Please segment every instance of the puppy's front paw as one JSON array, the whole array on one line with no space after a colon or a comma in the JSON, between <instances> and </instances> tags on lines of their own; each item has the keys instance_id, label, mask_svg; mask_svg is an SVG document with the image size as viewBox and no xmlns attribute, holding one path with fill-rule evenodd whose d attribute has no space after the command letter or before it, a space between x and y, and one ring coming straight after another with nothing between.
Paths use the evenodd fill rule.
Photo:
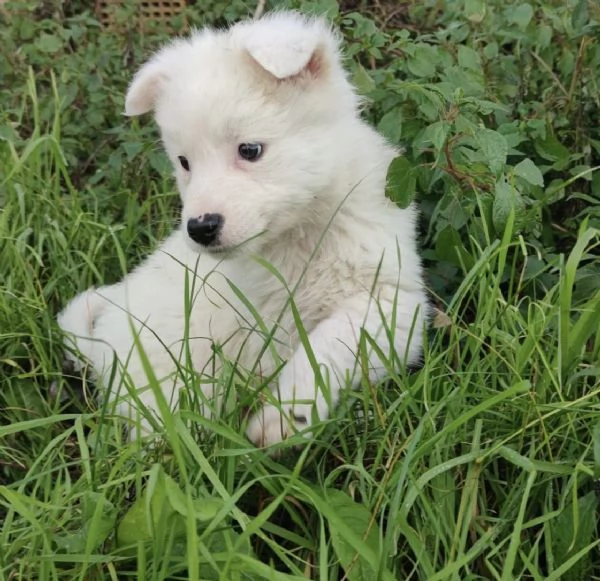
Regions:
<instances>
[{"instance_id":1,"label":"puppy's front paw","mask_svg":"<svg viewBox=\"0 0 600 581\"><path fill-rule=\"evenodd\" d=\"M250 421L247 433L248 438L256 445L267 447L278 443L298 432L303 430L309 425L310 419L310 406L295 406L295 408L290 410L287 416L277 407L273 405L265 405ZM307 407L307 410L297 409Z\"/></svg>"}]
</instances>

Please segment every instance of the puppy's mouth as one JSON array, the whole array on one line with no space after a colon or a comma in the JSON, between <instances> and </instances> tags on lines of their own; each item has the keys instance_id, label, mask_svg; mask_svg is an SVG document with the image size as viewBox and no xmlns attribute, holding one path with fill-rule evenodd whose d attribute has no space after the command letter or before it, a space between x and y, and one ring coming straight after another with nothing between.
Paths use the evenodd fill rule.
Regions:
<instances>
[{"instance_id":1,"label":"puppy's mouth","mask_svg":"<svg viewBox=\"0 0 600 581\"><path fill-rule=\"evenodd\" d=\"M214 258L223 260L245 255L252 254L252 249L245 243L234 245L215 244L207 246L202 246L198 245L198 251L208 254L214 257Z\"/></svg>"},{"instance_id":2,"label":"puppy's mouth","mask_svg":"<svg viewBox=\"0 0 600 581\"><path fill-rule=\"evenodd\" d=\"M188 243L196 253L200 253L212 256L219 259L226 259L237 253L239 247L235 246L224 245L219 243L215 243L208 245L202 245L188 238Z\"/></svg>"},{"instance_id":3,"label":"puppy's mouth","mask_svg":"<svg viewBox=\"0 0 600 581\"><path fill-rule=\"evenodd\" d=\"M232 254L236 250L235 247L231 247L222 245L212 245L210 246L199 246L203 251L212 255L219 256L227 256Z\"/></svg>"},{"instance_id":4,"label":"puppy's mouth","mask_svg":"<svg viewBox=\"0 0 600 581\"><path fill-rule=\"evenodd\" d=\"M226 253L230 250L230 247L217 242L207 245L198 243L188 238L188 243L192 246L195 251L204 253L220 255Z\"/></svg>"}]
</instances>

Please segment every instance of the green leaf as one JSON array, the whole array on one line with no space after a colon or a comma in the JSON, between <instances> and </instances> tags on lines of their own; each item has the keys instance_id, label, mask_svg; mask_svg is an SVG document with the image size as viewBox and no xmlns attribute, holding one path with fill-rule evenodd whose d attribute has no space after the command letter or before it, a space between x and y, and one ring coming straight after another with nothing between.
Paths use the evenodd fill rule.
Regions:
<instances>
[{"instance_id":1,"label":"green leaf","mask_svg":"<svg viewBox=\"0 0 600 581\"><path fill-rule=\"evenodd\" d=\"M250 572L249 560L243 560L242 556L256 563L249 536L241 540L241 535L228 528L221 528L212 532L205 542L207 551L212 561L216 562L219 569L227 566L227 581L252 581L266 578L270 580L277 578L271 574L267 578L259 572ZM221 581L223 577L220 572L216 570L212 564L201 558L200 567L201 580L206 581ZM282 581L287 580L288 576L281 576Z\"/></svg>"},{"instance_id":2,"label":"green leaf","mask_svg":"<svg viewBox=\"0 0 600 581\"><path fill-rule=\"evenodd\" d=\"M139 543L160 542L169 535L173 536L182 555L188 550L189 521L190 517L196 520L192 529L200 534L223 507L225 501L221 498L207 497L193 500L193 514L190 514L188 499L178 483L158 465L151 470L151 476L143 493L134 503L124 516L117 530L117 545L125 550L133 553ZM215 562L228 564L231 573L228 579L235 581L239 579L257 579L252 575L246 575L238 562L240 555L253 555L249 537L242 538L234 531L227 527L220 526L196 542L203 542ZM208 581L221 579L211 564L201 561L202 577Z\"/></svg>"},{"instance_id":3,"label":"green leaf","mask_svg":"<svg viewBox=\"0 0 600 581\"><path fill-rule=\"evenodd\" d=\"M416 176L414 168L408 159L402 156L398 156L393 160L388 168L385 195L400 207L405 208L409 206L415 198L416 190Z\"/></svg>"},{"instance_id":4,"label":"green leaf","mask_svg":"<svg viewBox=\"0 0 600 581\"><path fill-rule=\"evenodd\" d=\"M534 14L534 9L529 3L525 3L520 5L515 8L511 8L509 12L509 19L514 23L523 31L528 26L532 19Z\"/></svg>"},{"instance_id":5,"label":"green leaf","mask_svg":"<svg viewBox=\"0 0 600 581\"><path fill-rule=\"evenodd\" d=\"M483 48L483 53L485 57L489 60L494 59L498 56L499 51L499 47L497 42L488 42Z\"/></svg>"},{"instance_id":6,"label":"green leaf","mask_svg":"<svg viewBox=\"0 0 600 581\"><path fill-rule=\"evenodd\" d=\"M339 15L339 5L338 0L310 0L303 2L302 7L303 12L305 12L325 16L331 20Z\"/></svg>"},{"instance_id":7,"label":"green leaf","mask_svg":"<svg viewBox=\"0 0 600 581\"><path fill-rule=\"evenodd\" d=\"M580 0L573 9L571 19L571 23L573 28L576 32L581 33L586 25L588 25L590 21L589 9L588 4L588 0Z\"/></svg>"},{"instance_id":8,"label":"green leaf","mask_svg":"<svg viewBox=\"0 0 600 581\"><path fill-rule=\"evenodd\" d=\"M569 330L569 342L567 352L567 357L562 360L567 364L574 364L582 360L582 355L590 341L593 341L600 324L600 289L585 303L580 306L581 312L578 319Z\"/></svg>"},{"instance_id":9,"label":"green leaf","mask_svg":"<svg viewBox=\"0 0 600 581\"><path fill-rule=\"evenodd\" d=\"M427 45L418 45L415 49L413 54L407 57L406 63L409 70L413 75L420 77L430 77L434 75L438 58L434 47Z\"/></svg>"},{"instance_id":10,"label":"green leaf","mask_svg":"<svg viewBox=\"0 0 600 581\"><path fill-rule=\"evenodd\" d=\"M170 162L166 155L164 155L161 151L157 150L153 150L148 153L148 160L150 165L156 172L160 174L164 174L168 173L172 171L172 167Z\"/></svg>"},{"instance_id":11,"label":"green leaf","mask_svg":"<svg viewBox=\"0 0 600 581\"><path fill-rule=\"evenodd\" d=\"M600 299L600 291L593 297L590 312L584 307L581 315L576 324L572 326L573 304L573 293L581 263L586 255L590 244L598 239L598 230L588 227L586 218L580 226L579 235L566 261L562 266L561 276L559 280L559 332L558 351L555 358L557 366L565 378L568 369L580 363L580 354L588 335L587 326L591 322L593 326L593 318L597 316L598 310L598 299Z\"/></svg>"},{"instance_id":12,"label":"green leaf","mask_svg":"<svg viewBox=\"0 0 600 581\"><path fill-rule=\"evenodd\" d=\"M363 66L359 64L356 68L356 70L353 76L353 82L359 92L363 94L367 94L374 90L376 86L373 80L367 71Z\"/></svg>"},{"instance_id":13,"label":"green leaf","mask_svg":"<svg viewBox=\"0 0 600 581\"><path fill-rule=\"evenodd\" d=\"M413 145L417 151L422 148L424 150L427 144L432 144L438 152L442 149L447 139L451 129L451 123L448 121L438 121L426 127L424 131L420 134Z\"/></svg>"},{"instance_id":14,"label":"green leaf","mask_svg":"<svg viewBox=\"0 0 600 581\"><path fill-rule=\"evenodd\" d=\"M327 521L335 551L341 564L346 570L346 578L355 581L369 581L376 579L383 581L393 581L394 577L391 572L381 561L382 548L380 542L381 534L378 527L371 514L364 505L356 503L344 492L334 489L323 489L296 483L297 494L313 504L318 511Z\"/></svg>"},{"instance_id":15,"label":"green leaf","mask_svg":"<svg viewBox=\"0 0 600 581\"><path fill-rule=\"evenodd\" d=\"M591 491L581 497L571 506L567 506L556 519L552 521L552 532L555 566L559 566L592 542L596 525L596 513L600 500L595 491ZM574 566L569 569L569 579L589 579L591 563L589 554L579 560Z\"/></svg>"},{"instance_id":16,"label":"green leaf","mask_svg":"<svg viewBox=\"0 0 600 581\"><path fill-rule=\"evenodd\" d=\"M567 166L569 163L571 151L563 145L562 145L550 131L547 131L544 139L539 138L534 141L534 147L539 155L548 161L557 162L557 166L556 169L561 169Z\"/></svg>"},{"instance_id":17,"label":"green leaf","mask_svg":"<svg viewBox=\"0 0 600 581\"><path fill-rule=\"evenodd\" d=\"M465 252L461 238L458 232L451 226L446 226L438 235L436 241L436 256L438 260L445 261L458 266L462 266L461 258Z\"/></svg>"},{"instance_id":18,"label":"green leaf","mask_svg":"<svg viewBox=\"0 0 600 581\"><path fill-rule=\"evenodd\" d=\"M487 11L486 6L486 2L483 0L465 0L465 12L467 19L471 22L476 23L480 23L484 20Z\"/></svg>"},{"instance_id":19,"label":"green leaf","mask_svg":"<svg viewBox=\"0 0 600 581\"><path fill-rule=\"evenodd\" d=\"M506 163L506 159L508 154L508 144L506 138L496 131L481 127L475 135L475 139L482 154L490 169L495 175L499 175Z\"/></svg>"},{"instance_id":20,"label":"green leaf","mask_svg":"<svg viewBox=\"0 0 600 581\"><path fill-rule=\"evenodd\" d=\"M473 70L481 73L481 61L478 52L473 49L469 47L461 44L458 48L458 62L461 67Z\"/></svg>"},{"instance_id":21,"label":"green leaf","mask_svg":"<svg viewBox=\"0 0 600 581\"><path fill-rule=\"evenodd\" d=\"M511 185L503 178L496 183L495 194L492 211L492 215L493 223L497 233L502 233L507 223L511 211L514 211L516 217L523 210L524 204L521 196L514 186Z\"/></svg>"},{"instance_id":22,"label":"green leaf","mask_svg":"<svg viewBox=\"0 0 600 581\"><path fill-rule=\"evenodd\" d=\"M194 501L194 510L196 519L202 522L207 522L212 520L223 507L224 503L223 499L215 497L209 497L203 498Z\"/></svg>"},{"instance_id":23,"label":"green leaf","mask_svg":"<svg viewBox=\"0 0 600 581\"><path fill-rule=\"evenodd\" d=\"M593 446L594 468L594 477L596 480L600 479L600 421L595 426L593 432Z\"/></svg>"},{"instance_id":24,"label":"green leaf","mask_svg":"<svg viewBox=\"0 0 600 581\"><path fill-rule=\"evenodd\" d=\"M160 469L152 483L147 486L142 496L137 499L121 520L117 530L117 545L122 546L130 546L138 543L152 540L159 529L166 530L175 526L175 536L184 536L186 532L185 520L176 511L167 499L167 481L168 477Z\"/></svg>"},{"instance_id":25,"label":"green leaf","mask_svg":"<svg viewBox=\"0 0 600 581\"><path fill-rule=\"evenodd\" d=\"M243 554L239 554L238 559L243 567L244 577L242 577L243 581L250 579L262 579L266 581L306 581L307 577L288 574L276 570L271 564L263 563L254 558L251 558Z\"/></svg>"},{"instance_id":26,"label":"green leaf","mask_svg":"<svg viewBox=\"0 0 600 581\"><path fill-rule=\"evenodd\" d=\"M135 157L143 150L144 146L142 142L126 142L122 144L122 147L125 152L127 156L128 161L131 161Z\"/></svg>"},{"instance_id":27,"label":"green leaf","mask_svg":"<svg viewBox=\"0 0 600 581\"><path fill-rule=\"evenodd\" d=\"M532 185L543 187L544 181L542 173L538 167L534 163L531 159L527 158L515 166L514 171L516 175L522 178Z\"/></svg>"},{"instance_id":28,"label":"green leaf","mask_svg":"<svg viewBox=\"0 0 600 581\"><path fill-rule=\"evenodd\" d=\"M440 201L436 210L440 212L440 216L437 220L438 222L442 220L447 222L451 227L458 231L469 222L472 217L474 209L472 205L467 203L465 199L460 197L460 193L452 193L449 191Z\"/></svg>"},{"instance_id":29,"label":"green leaf","mask_svg":"<svg viewBox=\"0 0 600 581\"><path fill-rule=\"evenodd\" d=\"M35 44L41 52L49 54L58 52L63 46L63 42L61 38L55 35L47 34L44 33L40 35Z\"/></svg>"},{"instance_id":30,"label":"green leaf","mask_svg":"<svg viewBox=\"0 0 600 581\"><path fill-rule=\"evenodd\" d=\"M547 25L540 25L537 30L537 39L536 44L538 44L540 48L545 48L549 47L552 39L553 33L553 28Z\"/></svg>"},{"instance_id":31,"label":"green leaf","mask_svg":"<svg viewBox=\"0 0 600 581\"><path fill-rule=\"evenodd\" d=\"M358 504L344 492L334 489L327 489L325 493L327 502L347 528L352 531L362 539L365 545L375 554L380 554L380 536L378 527L369 510L362 504ZM330 523L330 533L333 548L346 574L346 578L350 581L370 581L377 578L377 573L368 562L345 538L340 529Z\"/></svg>"},{"instance_id":32,"label":"green leaf","mask_svg":"<svg viewBox=\"0 0 600 581\"><path fill-rule=\"evenodd\" d=\"M70 554L77 554L95 551L108 537L114 528L116 521L118 509L100 493L92 491L87 491L83 494L81 514L82 525L80 529L71 533L55 536L53 540L60 551Z\"/></svg>"},{"instance_id":33,"label":"green leaf","mask_svg":"<svg viewBox=\"0 0 600 581\"><path fill-rule=\"evenodd\" d=\"M399 108L395 108L385 114L381 119L378 125L378 131L382 133L389 141L395 144L399 143L402 136L402 110Z\"/></svg>"}]
</instances>

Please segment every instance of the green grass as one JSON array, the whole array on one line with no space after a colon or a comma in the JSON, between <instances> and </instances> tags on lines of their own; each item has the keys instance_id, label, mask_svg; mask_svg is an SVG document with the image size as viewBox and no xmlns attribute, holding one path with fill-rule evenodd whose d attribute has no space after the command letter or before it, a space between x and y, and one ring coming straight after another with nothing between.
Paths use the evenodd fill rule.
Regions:
<instances>
[{"instance_id":1,"label":"green grass","mask_svg":"<svg viewBox=\"0 0 600 581\"><path fill-rule=\"evenodd\" d=\"M584 219L568 252L544 263L536 293L527 292L530 268L537 268L539 248L518 234L512 213L500 235L487 231L471 238L469 252L477 259L467 265L439 326L430 333L421 370L409 372L390 360L390 382L381 386L364 385L346 399L334 417L315 428L313 440L297 449L298 439L284 444L277 458L251 446L243 436L244 412L231 402L223 419L200 417L192 386L180 413L167 415L160 444L124 441L116 421L85 390L84 398L61 377L62 348L54 315L68 299L91 284L114 281L170 230L178 201L170 178L155 182L141 172L114 189L114 198L98 197L92 189L76 189L64 160L60 114L46 122L37 117L38 102L32 77L21 111L33 117L33 134L21 145L4 140L0 149L0 579L81 579L360 580L600 579L600 542L598 534L600 455L600 285L592 280L585 293L578 287L585 272L598 268L599 233Z\"/></svg>"}]
</instances>

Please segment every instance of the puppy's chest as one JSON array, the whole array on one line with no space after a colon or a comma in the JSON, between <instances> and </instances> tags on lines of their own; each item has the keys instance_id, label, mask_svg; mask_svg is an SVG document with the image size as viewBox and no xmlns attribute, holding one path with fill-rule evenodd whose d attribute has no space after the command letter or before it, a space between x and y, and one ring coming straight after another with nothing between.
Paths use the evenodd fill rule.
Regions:
<instances>
[{"instance_id":1,"label":"puppy's chest","mask_svg":"<svg viewBox=\"0 0 600 581\"><path fill-rule=\"evenodd\" d=\"M348 261L338 260L334 261L280 265L276 272L259 264L250 267L247 262L242 269L233 264L225 266L219 292L211 292L206 295L207 301L198 301L197 306L201 309L194 318L197 336L208 336L222 347L225 354L243 365L252 366L258 354L264 351L265 331L268 335L273 334L273 345L281 357L288 359L300 343L300 329L308 334L322 321L343 306L344 300L362 290L364 285L364 272L357 272L358 268ZM265 369L274 368L267 352L260 365ZM295 318L292 303L301 320Z\"/></svg>"},{"instance_id":2,"label":"puppy's chest","mask_svg":"<svg viewBox=\"0 0 600 581\"><path fill-rule=\"evenodd\" d=\"M305 329L309 332L321 321L331 315L345 299L356 293L360 285L360 277L356 267L346 261L340 260L325 263L301 264L294 268L287 268L283 265L277 275L265 269L246 281L247 297L252 297L256 311L267 321L277 322L284 332L296 335L295 324L291 303L297 309Z\"/></svg>"}]
</instances>

